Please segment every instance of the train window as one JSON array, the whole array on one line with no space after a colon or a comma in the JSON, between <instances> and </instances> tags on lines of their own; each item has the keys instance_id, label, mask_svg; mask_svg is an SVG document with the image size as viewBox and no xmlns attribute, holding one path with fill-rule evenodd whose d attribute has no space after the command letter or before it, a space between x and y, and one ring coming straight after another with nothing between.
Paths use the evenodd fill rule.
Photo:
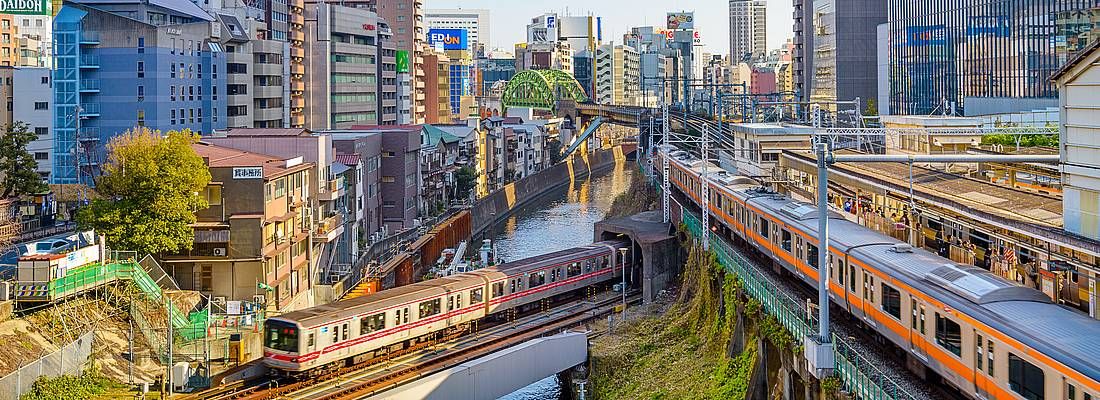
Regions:
<instances>
[{"instance_id":1,"label":"train window","mask_svg":"<svg viewBox=\"0 0 1100 400\"><path fill-rule=\"evenodd\" d=\"M855 293L856 287L856 276L855 267L850 265L849 266L849 291L853 293Z\"/></svg>"},{"instance_id":2,"label":"train window","mask_svg":"<svg viewBox=\"0 0 1100 400\"><path fill-rule=\"evenodd\" d=\"M994 354L995 356L994 347L994 343L992 339L988 341L987 358L987 372L989 376L994 377Z\"/></svg>"},{"instance_id":3,"label":"train window","mask_svg":"<svg viewBox=\"0 0 1100 400\"><path fill-rule=\"evenodd\" d=\"M895 318L900 320L901 316L901 296L900 292L884 283L882 283L882 309Z\"/></svg>"},{"instance_id":4,"label":"train window","mask_svg":"<svg viewBox=\"0 0 1100 400\"><path fill-rule=\"evenodd\" d=\"M915 298L911 297L910 298L911 310L911 314L910 329L916 329L918 325L918 318L917 303Z\"/></svg>"},{"instance_id":5,"label":"train window","mask_svg":"<svg viewBox=\"0 0 1100 400\"><path fill-rule=\"evenodd\" d=\"M938 313L935 313L935 340L939 345L953 354L961 357L961 348L962 344L961 329L958 323L942 316Z\"/></svg>"},{"instance_id":6,"label":"train window","mask_svg":"<svg viewBox=\"0 0 1100 400\"><path fill-rule=\"evenodd\" d=\"M349 324L345 322L342 326L341 336L341 340L347 340L348 336Z\"/></svg>"},{"instance_id":7,"label":"train window","mask_svg":"<svg viewBox=\"0 0 1100 400\"><path fill-rule=\"evenodd\" d=\"M483 288L477 288L470 291L470 304L480 304L483 300Z\"/></svg>"},{"instance_id":8,"label":"train window","mask_svg":"<svg viewBox=\"0 0 1100 400\"><path fill-rule=\"evenodd\" d=\"M808 249L807 256L807 262L812 268L817 269L819 268L819 260L818 247L812 244L807 244Z\"/></svg>"},{"instance_id":9,"label":"train window","mask_svg":"<svg viewBox=\"0 0 1100 400\"><path fill-rule=\"evenodd\" d=\"M332 343L338 343L340 339L340 326L338 325L333 327Z\"/></svg>"},{"instance_id":10,"label":"train window","mask_svg":"<svg viewBox=\"0 0 1100 400\"><path fill-rule=\"evenodd\" d=\"M441 299L436 299L420 302L418 306L419 308L418 318L422 319L428 317L441 313Z\"/></svg>"},{"instance_id":11,"label":"train window","mask_svg":"<svg viewBox=\"0 0 1100 400\"><path fill-rule=\"evenodd\" d=\"M1067 382L1066 393L1066 399L1069 400L1076 400L1077 396L1076 395L1076 389L1075 385L1068 383Z\"/></svg>"},{"instance_id":12,"label":"train window","mask_svg":"<svg viewBox=\"0 0 1100 400\"><path fill-rule=\"evenodd\" d=\"M589 259L591 260L586 260L584 267L584 271L585 273L589 273L592 271L592 267L594 263L594 260Z\"/></svg>"},{"instance_id":13,"label":"train window","mask_svg":"<svg viewBox=\"0 0 1100 400\"><path fill-rule=\"evenodd\" d=\"M307 336L307 347L311 348L315 346L315 337L314 333L309 333Z\"/></svg>"},{"instance_id":14,"label":"train window","mask_svg":"<svg viewBox=\"0 0 1100 400\"><path fill-rule=\"evenodd\" d=\"M447 311L451 311L455 309L454 300L454 296L448 296L448 300Z\"/></svg>"},{"instance_id":15,"label":"train window","mask_svg":"<svg viewBox=\"0 0 1100 400\"><path fill-rule=\"evenodd\" d=\"M1045 393L1044 373L1041 369L1009 352L1009 375L1008 379L1010 389L1016 393L1029 400L1043 400Z\"/></svg>"},{"instance_id":16,"label":"train window","mask_svg":"<svg viewBox=\"0 0 1100 400\"><path fill-rule=\"evenodd\" d=\"M925 329L925 309L924 305L920 305L920 314L919 319L920 317L919 331L921 335L925 335L926 330ZM990 348L992 349L992 344Z\"/></svg>"},{"instance_id":17,"label":"train window","mask_svg":"<svg viewBox=\"0 0 1100 400\"><path fill-rule=\"evenodd\" d=\"M566 275L568 277L573 277L577 276L581 274L581 270L580 263L573 263L567 268ZM586 264L588 264L588 261L586 261Z\"/></svg>"},{"instance_id":18,"label":"train window","mask_svg":"<svg viewBox=\"0 0 1100 400\"><path fill-rule=\"evenodd\" d=\"M361 319L360 334L365 334L375 332L385 328L385 313L379 313L374 315L368 316Z\"/></svg>"},{"instance_id":19,"label":"train window","mask_svg":"<svg viewBox=\"0 0 1100 400\"><path fill-rule=\"evenodd\" d=\"M601 259L602 264L600 268L600 269L604 269L608 268L610 263L609 264L610 257L608 256L602 256Z\"/></svg>"},{"instance_id":20,"label":"train window","mask_svg":"<svg viewBox=\"0 0 1100 400\"><path fill-rule=\"evenodd\" d=\"M516 291L516 284L518 279L512 279L514 280L510 280L510 289L509 293L515 293Z\"/></svg>"},{"instance_id":21,"label":"train window","mask_svg":"<svg viewBox=\"0 0 1100 400\"><path fill-rule=\"evenodd\" d=\"M550 282L556 282L559 274L560 269L559 268L555 268L551 270L551 274Z\"/></svg>"},{"instance_id":22,"label":"train window","mask_svg":"<svg viewBox=\"0 0 1100 400\"><path fill-rule=\"evenodd\" d=\"M504 282L497 282L492 284L492 297L494 298L498 298L504 295Z\"/></svg>"},{"instance_id":23,"label":"train window","mask_svg":"<svg viewBox=\"0 0 1100 400\"><path fill-rule=\"evenodd\" d=\"M463 308L463 293L459 292L461 293L456 294L455 297L456 305L456 309L460 309Z\"/></svg>"},{"instance_id":24,"label":"train window","mask_svg":"<svg viewBox=\"0 0 1100 400\"><path fill-rule=\"evenodd\" d=\"M531 274L528 279L529 283L528 288L534 288L544 284L546 280L546 271L539 271L539 272Z\"/></svg>"},{"instance_id":25,"label":"train window","mask_svg":"<svg viewBox=\"0 0 1100 400\"><path fill-rule=\"evenodd\" d=\"M406 325L409 321L409 307L405 307L402 311L402 323Z\"/></svg>"},{"instance_id":26,"label":"train window","mask_svg":"<svg viewBox=\"0 0 1100 400\"><path fill-rule=\"evenodd\" d=\"M298 352L298 328L292 323L275 320L268 320L265 324L266 334L265 343L266 347L281 351L294 352Z\"/></svg>"},{"instance_id":27,"label":"train window","mask_svg":"<svg viewBox=\"0 0 1100 400\"><path fill-rule=\"evenodd\" d=\"M838 266L836 275L836 281L840 284L842 289L845 281L844 276L845 278L845 270L844 261L840 259L837 259L837 266Z\"/></svg>"},{"instance_id":28,"label":"train window","mask_svg":"<svg viewBox=\"0 0 1100 400\"><path fill-rule=\"evenodd\" d=\"M984 340L982 336L975 332L975 370L979 371L983 370L984 352Z\"/></svg>"},{"instance_id":29,"label":"train window","mask_svg":"<svg viewBox=\"0 0 1100 400\"><path fill-rule=\"evenodd\" d=\"M759 217L759 234L766 239L769 238L770 228L768 220L763 217Z\"/></svg>"},{"instance_id":30,"label":"train window","mask_svg":"<svg viewBox=\"0 0 1100 400\"><path fill-rule=\"evenodd\" d=\"M1084 393L1083 396L1083 400L1093 400L1093 396L1092 395L1088 393Z\"/></svg>"}]
</instances>

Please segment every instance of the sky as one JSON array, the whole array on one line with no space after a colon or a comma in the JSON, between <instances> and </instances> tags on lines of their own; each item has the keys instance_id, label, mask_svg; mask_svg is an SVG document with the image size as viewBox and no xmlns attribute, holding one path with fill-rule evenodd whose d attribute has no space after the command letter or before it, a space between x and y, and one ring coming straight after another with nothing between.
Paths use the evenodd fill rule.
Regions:
<instances>
[{"instance_id":1,"label":"sky","mask_svg":"<svg viewBox=\"0 0 1100 400\"><path fill-rule=\"evenodd\" d=\"M728 1L722 0L535 0L424 0L425 9L446 8L490 9L491 47L511 50L515 43L526 42L526 26L532 18L546 12L556 12L560 15L595 15L601 17L605 43L611 39L621 43L623 34L629 32L631 27L652 25L664 27L666 12L685 10L695 12L696 30L700 32L705 51L717 54L726 54L729 50L729 18ZM793 36L793 5L791 0L766 0L768 5L767 25L768 29L767 43L769 49L777 48L787 39Z\"/></svg>"}]
</instances>

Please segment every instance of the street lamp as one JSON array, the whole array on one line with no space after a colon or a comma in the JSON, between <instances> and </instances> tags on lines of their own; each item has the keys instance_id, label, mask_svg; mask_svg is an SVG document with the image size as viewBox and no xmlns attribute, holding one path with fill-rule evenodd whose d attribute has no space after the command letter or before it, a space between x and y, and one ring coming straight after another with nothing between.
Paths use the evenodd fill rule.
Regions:
<instances>
[{"instance_id":1,"label":"street lamp","mask_svg":"<svg viewBox=\"0 0 1100 400\"><path fill-rule=\"evenodd\" d=\"M622 276L622 285L621 289L622 293L622 308L625 317L626 303L626 292L627 288L626 283L626 268L625 263L626 259L625 256L628 250L625 246L618 249L621 254Z\"/></svg>"}]
</instances>

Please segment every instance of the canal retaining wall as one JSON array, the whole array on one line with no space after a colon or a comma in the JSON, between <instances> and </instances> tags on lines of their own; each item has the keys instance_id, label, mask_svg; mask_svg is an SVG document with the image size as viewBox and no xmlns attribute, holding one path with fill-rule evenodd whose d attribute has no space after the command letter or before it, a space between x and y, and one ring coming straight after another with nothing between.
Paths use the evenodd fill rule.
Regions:
<instances>
[{"instance_id":1,"label":"canal retaining wall","mask_svg":"<svg viewBox=\"0 0 1100 400\"><path fill-rule=\"evenodd\" d=\"M471 210L473 236L478 236L494 224L507 218L516 210L526 204L565 185L596 173L600 173L613 168L617 161L624 162L626 158L622 147L615 147L586 154L575 154L564 161L537 173L506 185L502 188L475 202Z\"/></svg>"}]
</instances>

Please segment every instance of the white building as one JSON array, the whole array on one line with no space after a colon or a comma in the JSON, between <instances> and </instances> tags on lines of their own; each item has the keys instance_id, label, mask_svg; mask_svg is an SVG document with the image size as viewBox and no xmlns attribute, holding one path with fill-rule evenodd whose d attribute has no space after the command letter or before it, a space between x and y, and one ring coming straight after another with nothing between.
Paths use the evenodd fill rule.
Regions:
<instances>
[{"instance_id":1,"label":"white building","mask_svg":"<svg viewBox=\"0 0 1100 400\"><path fill-rule=\"evenodd\" d=\"M640 100L640 72L639 55L635 49L629 46L623 45L606 44L597 48L595 59L595 89L594 98L596 103L603 104L636 106Z\"/></svg>"},{"instance_id":2,"label":"white building","mask_svg":"<svg viewBox=\"0 0 1100 400\"><path fill-rule=\"evenodd\" d=\"M53 147L53 141L52 88L49 68L37 67L15 67L13 73L12 92L14 101L12 112L13 121L26 123L31 131L35 132L37 136L35 140L28 144L27 149L33 156L37 163L37 172L44 178L48 178L52 168L51 156Z\"/></svg>"},{"instance_id":3,"label":"white building","mask_svg":"<svg viewBox=\"0 0 1100 400\"><path fill-rule=\"evenodd\" d=\"M489 10L485 9L430 9L424 11L424 20L428 29L465 29L467 33L469 50L476 56L479 52L483 53L491 48L490 21Z\"/></svg>"},{"instance_id":4,"label":"white building","mask_svg":"<svg viewBox=\"0 0 1100 400\"><path fill-rule=\"evenodd\" d=\"M729 0L730 31L730 53L732 62L740 61L745 57L750 57L754 59L762 57L766 52L766 0Z\"/></svg>"},{"instance_id":5,"label":"white building","mask_svg":"<svg viewBox=\"0 0 1100 400\"><path fill-rule=\"evenodd\" d=\"M592 50L600 45L599 36L601 20L595 16L559 16L555 24L557 28L557 40L568 42L571 48L576 52L586 49Z\"/></svg>"},{"instance_id":6,"label":"white building","mask_svg":"<svg viewBox=\"0 0 1100 400\"><path fill-rule=\"evenodd\" d=\"M1100 67L1095 66L1100 60L1100 51L1094 46L1090 51L1070 62L1053 76L1059 88L1058 98L1060 111L1060 151L1063 170L1063 205L1064 230L1093 239L1100 239L1100 149L1096 146L1100 131L1100 115L1094 108L1100 104Z\"/></svg>"},{"instance_id":7,"label":"white building","mask_svg":"<svg viewBox=\"0 0 1100 400\"><path fill-rule=\"evenodd\" d=\"M52 17L41 15L14 15L14 23L16 26L21 47L25 47L36 52L34 59L21 59L20 63L25 66L46 67L48 68L52 66Z\"/></svg>"}]
</instances>

